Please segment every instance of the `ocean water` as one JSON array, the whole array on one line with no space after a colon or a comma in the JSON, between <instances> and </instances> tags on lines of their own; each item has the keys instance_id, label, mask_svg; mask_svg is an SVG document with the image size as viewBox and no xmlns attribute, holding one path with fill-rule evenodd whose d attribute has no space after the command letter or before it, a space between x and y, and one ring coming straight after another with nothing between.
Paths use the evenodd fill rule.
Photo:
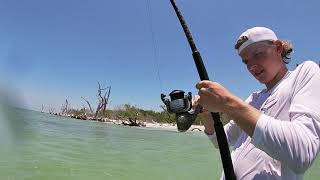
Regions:
<instances>
[{"instance_id":1,"label":"ocean water","mask_svg":"<svg viewBox=\"0 0 320 180\"><path fill-rule=\"evenodd\" d=\"M202 132L195 132L179 133L175 131L120 126L90 121L84 121L67 118L26 110L6 107L0 114L0 180L67 180L71 179L84 180L88 179L93 180L108 179L113 180L132 180L139 179L168 180L219 179L222 169L219 153L212 145ZM320 164L319 157L305 175L305 179L315 180L320 178Z\"/></svg>"}]
</instances>

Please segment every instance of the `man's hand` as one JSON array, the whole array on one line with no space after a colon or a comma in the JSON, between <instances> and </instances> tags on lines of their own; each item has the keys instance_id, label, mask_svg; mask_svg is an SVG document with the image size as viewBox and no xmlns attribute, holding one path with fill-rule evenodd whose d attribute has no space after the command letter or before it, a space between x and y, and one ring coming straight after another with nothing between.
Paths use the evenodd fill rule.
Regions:
<instances>
[{"instance_id":1,"label":"man's hand","mask_svg":"<svg viewBox=\"0 0 320 180\"><path fill-rule=\"evenodd\" d=\"M200 90L199 91L198 93L200 97L199 102L200 105L211 112L222 112L226 113L230 110L230 106L235 98L230 92L221 85L218 83L210 81L200 81L196 86L196 88Z\"/></svg>"},{"instance_id":2,"label":"man's hand","mask_svg":"<svg viewBox=\"0 0 320 180\"><path fill-rule=\"evenodd\" d=\"M201 113L198 114L198 116L202 118L202 121L205 128L205 130L204 130L206 134L210 135L214 134L215 130L214 129L214 121L212 119L211 113L204 108L203 107ZM199 103L200 96L199 95L195 95L192 100L192 108L194 111L196 107Z\"/></svg>"},{"instance_id":3,"label":"man's hand","mask_svg":"<svg viewBox=\"0 0 320 180\"><path fill-rule=\"evenodd\" d=\"M256 123L260 115L260 112L251 106L232 94L220 84L215 82L204 80L206 81L201 81L195 86L200 91L198 93L200 97L197 102L206 109L211 112L220 112L228 114L240 127L242 129L250 136L252 136L255 128Z\"/></svg>"}]
</instances>

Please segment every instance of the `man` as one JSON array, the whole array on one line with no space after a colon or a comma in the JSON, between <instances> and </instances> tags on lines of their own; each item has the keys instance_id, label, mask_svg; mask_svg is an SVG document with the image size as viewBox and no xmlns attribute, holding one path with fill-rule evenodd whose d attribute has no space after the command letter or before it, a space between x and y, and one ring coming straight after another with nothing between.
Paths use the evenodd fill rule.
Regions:
<instances>
[{"instance_id":1,"label":"man","mask_svg":"<svg viewBox=\"0 0 320 180\"><path fill-rule=\"evenodd\" d=\"M199 104L207 110L201 114L204 118L205 132L217 148L217 143L212 120L209 112L219 112L226 113L232 120L227 123L224 127L227 137L229 143L233 148L231 155L234 165L235 174L238 180L260 179L258 180L271 179L294 180L303 179L303 174L311 165L316 158L320 148L320 71L318 65L310 61L307 61L301 64L293 71L288 71L286 65L289 61L289 56L292 51L292 45L286 41L279 40L273 31L264 27L254 27L241 34L235 47L238 51L239 55L249 71L259 82L264 84L266 88L258 92L252 93L245 102L232 94L226 89L218 83L209 81L201 81L196 86L199 91L199 96L195 96L195 104Z\"/></svg>"}]
</instances>

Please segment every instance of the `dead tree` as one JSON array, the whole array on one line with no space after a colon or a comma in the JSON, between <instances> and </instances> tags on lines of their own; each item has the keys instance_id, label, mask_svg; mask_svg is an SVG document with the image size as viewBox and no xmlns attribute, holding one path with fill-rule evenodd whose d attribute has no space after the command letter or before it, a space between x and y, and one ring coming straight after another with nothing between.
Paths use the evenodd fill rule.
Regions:
<instances>
[{"instance_id":1,"label":"dead tree","mask_svg":"<svg viewBox=\"0 0 320 180\"><path fill-rule=\"evenodd\" d=\"M111 91L111 86L109 86L106 88L101 88L101 86L99 82L98 83L98 95L97 93L98 102L97 107L94 114L94 119L96 119L99 113L102 112L102 114L104 114L106 110L110 95ZM93 110L91 105L89 101L83 97L80 97L88 104L90 111L90 113L93 114Z\"/></svg>"},{"instance_id":2,"label":"dead tree","mask_svg":"<svg viewBox=\"0 0 320 180\"><path fill-rule=\"evenodd\" d=\"M102 104L104 100L101 94L104 89L101 89L101 86L99 82L98 83L98 93L97 97L99 102L98 103L95 114L94 118L95 120L99 112L102 107Z\"/></svg>"},{"instance_id":3,"label":"dead tree","mask_svg":"<svg viewBox=\"0 0 320 180\"><path fill-rule=\"evenodd\" d=\"M93 114L93 111L91 105L88 100L87 101L84 97L80 97L85 101L86 101L87 105L88 103L89 109L91 114Z\"/></svg>"},{"instance_id":4,"label":"dead tree","mask_svg":"<svg viewBox=\"0 0 320 180\"><path fill-rule=\"evenodd\" d=\"M105 93L103 100L103 105L102 109L103 115L105 113L106 109L109 99L111 91L111 86L109 86L107 87L108 91L109 92L105 92L107 93L107 98Z\"/></svg>"},{"instance_id":5,"label":"dead tree","mask_svg":"<svg viewBox=\"0 0 320 180\"><path fill-rule=\"evenodd\" d=\"M62 105L61 110L61 114L64 115L68 115L70 111L70 105L67 99L66 100L64 105Z\"/></svg>"},{"instance_id":6,"label":"dead tree","mask_svg":"<svg viewBox=\"0 0 320 180\"><path fill-rule=\"evenodd\" d=\"M98 83L98 96L97 94L98 102L99 100L96 110L94 119L95 118L96 120L96 118L101 111L101 109L103 114L104 114L106 109L107 104L109 99L111 90L111 86L110 86L106 88L101 88L101 86L99 82ZM103 91L107 90L108 88L108 91L103 94L105 95L102 95Z\"/></svg>"},{"instance_id":7,"label":"dead tree","mask_svg":"<svg viewBox=\"0 0 320 180\"><path fill-rule=\"evenodd\" d=\"M54 114L54 108L50 108L49 110L49 114Z\"/></svg>"}]
</instances>

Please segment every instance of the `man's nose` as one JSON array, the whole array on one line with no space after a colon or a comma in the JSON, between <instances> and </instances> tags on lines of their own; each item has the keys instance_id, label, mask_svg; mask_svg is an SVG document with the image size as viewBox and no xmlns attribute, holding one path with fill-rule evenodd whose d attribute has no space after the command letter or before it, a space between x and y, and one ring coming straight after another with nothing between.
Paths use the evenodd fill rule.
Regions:
<instances>
[{"instance_id":1,"label":"man's nose","mask_svg":"<svg viewBox=\"0 0 320 180\"><path fill-rule=\"evenodd\" d=\"M254 71L258 66L254 64L253 65L249 65L248 68L250 71Z\"/></svg>"}]
</instances>

